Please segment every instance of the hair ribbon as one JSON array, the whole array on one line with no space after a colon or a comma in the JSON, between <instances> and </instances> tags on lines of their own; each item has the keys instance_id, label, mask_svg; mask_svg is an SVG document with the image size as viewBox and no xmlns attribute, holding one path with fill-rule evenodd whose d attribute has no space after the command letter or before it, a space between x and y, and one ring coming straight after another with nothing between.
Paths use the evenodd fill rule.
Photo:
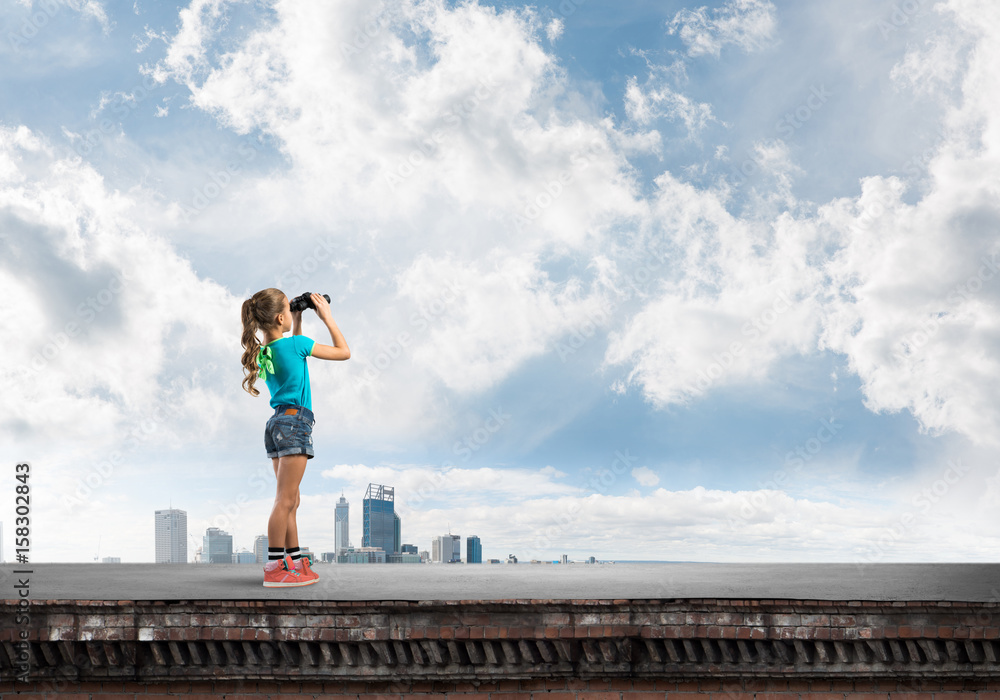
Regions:
<instances>
[{"instance_id":1,"label":"hair ribbon","mask_svg":"<svg viewBox=\"0 0 1000 700\"><path fill-rule=\"evenodd\" d=\"M260 347L257 357L257 362L260 372L260 378L265 381L266 381L268 373L272 375L275 373L272 361L271 347Z\"/></svg>"}]
</instances>

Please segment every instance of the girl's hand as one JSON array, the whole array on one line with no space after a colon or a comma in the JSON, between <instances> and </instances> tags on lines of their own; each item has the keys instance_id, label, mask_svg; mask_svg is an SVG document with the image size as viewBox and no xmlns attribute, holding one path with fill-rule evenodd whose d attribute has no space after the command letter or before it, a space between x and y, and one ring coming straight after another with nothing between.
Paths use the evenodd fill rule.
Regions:
<instances>
[{"instance_id":1,"label":"girl's hand","mask_svg":"<svg viewBox=\"0 0 1000 700\"><path fill-rule=\"evenodd\" d=\"M332 321L332 313L329 304L323 296L317 293L311 293L311 299L314 304L315 310L320 319Z\"/></svg>"}]
</instances>

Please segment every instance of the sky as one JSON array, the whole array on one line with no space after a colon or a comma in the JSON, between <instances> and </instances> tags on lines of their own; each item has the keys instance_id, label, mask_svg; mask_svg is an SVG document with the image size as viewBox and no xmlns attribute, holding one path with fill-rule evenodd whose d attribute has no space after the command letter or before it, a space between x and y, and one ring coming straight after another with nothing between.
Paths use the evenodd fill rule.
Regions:
<instances>
[{"instance_id":1,"label":"sky","mask_svg":"<svg viewBox=\"0 0 1000 700\"><path fill-rule=\"evenodd\" d=\"M187 511L190 558L207 527L221 527L244 549L266 530L276 480L262 441L270 394L253 397L242 389L240 304L261 288L325 293L352 353L344 363L310 359L315 453L300 484L299 543L317 553L333 550L335 505L342 493L350 504L350 541L362 545L362 501L369 483L393 486L404 541L425 550L441 534L477 535L487 558L766 562L991 562L1000 548L1000 195L1000 82L1000 6L988 0L643 2L258 1L22 0L0 4L0 331L6 339L0 406L0 451L9 495L0 499L3 558L14 558L16 474L29 474L31 562L154 561L154 510L172 507ZM322 344L333 344L318 316L307 310L302 333Z\"/></svg>"}]
</instances>

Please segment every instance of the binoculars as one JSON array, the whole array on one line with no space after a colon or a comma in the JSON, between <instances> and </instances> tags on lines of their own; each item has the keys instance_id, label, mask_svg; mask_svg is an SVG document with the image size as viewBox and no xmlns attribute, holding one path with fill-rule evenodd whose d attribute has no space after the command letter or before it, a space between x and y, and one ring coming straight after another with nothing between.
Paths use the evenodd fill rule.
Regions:
<instances>
[{"instance_id":1,"label":"binoculars","mask_svg":"<svg viewBox=\"0 0 1000 700\"><path fill-rule=\"evenodd\" d=\"M314 309L315 307L311 299L311 292L307 292L289 301L291 312L302 311L308 308ZM329 303L331 298L326 294L320 295Z\"/></svg>"}]
</instances>

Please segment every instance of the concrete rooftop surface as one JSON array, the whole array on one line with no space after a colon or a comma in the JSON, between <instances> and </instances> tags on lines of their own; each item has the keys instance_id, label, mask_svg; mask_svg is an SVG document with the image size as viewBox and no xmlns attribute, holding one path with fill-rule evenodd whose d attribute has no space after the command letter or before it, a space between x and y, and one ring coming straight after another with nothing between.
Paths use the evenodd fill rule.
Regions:
<instances>
[{"instance_id":1,"label":"concrete rooftop surface","mask_svg":"<svg viewBox=\"0 0 1000 700\"><path fill-rule=\"evenodd\" d=\"M0 564L0 599L16 599L19 580L28 578L30 600L265 600L394 601L552 599L746 599L1000 602L1000 563L705 563L626 564L315 564L320 580L309 586L289 588L264 588L262 564L43 563L29 564ZM14 570L31 570L31 574L16 574Z\"/></svg>"}]
</instances>

